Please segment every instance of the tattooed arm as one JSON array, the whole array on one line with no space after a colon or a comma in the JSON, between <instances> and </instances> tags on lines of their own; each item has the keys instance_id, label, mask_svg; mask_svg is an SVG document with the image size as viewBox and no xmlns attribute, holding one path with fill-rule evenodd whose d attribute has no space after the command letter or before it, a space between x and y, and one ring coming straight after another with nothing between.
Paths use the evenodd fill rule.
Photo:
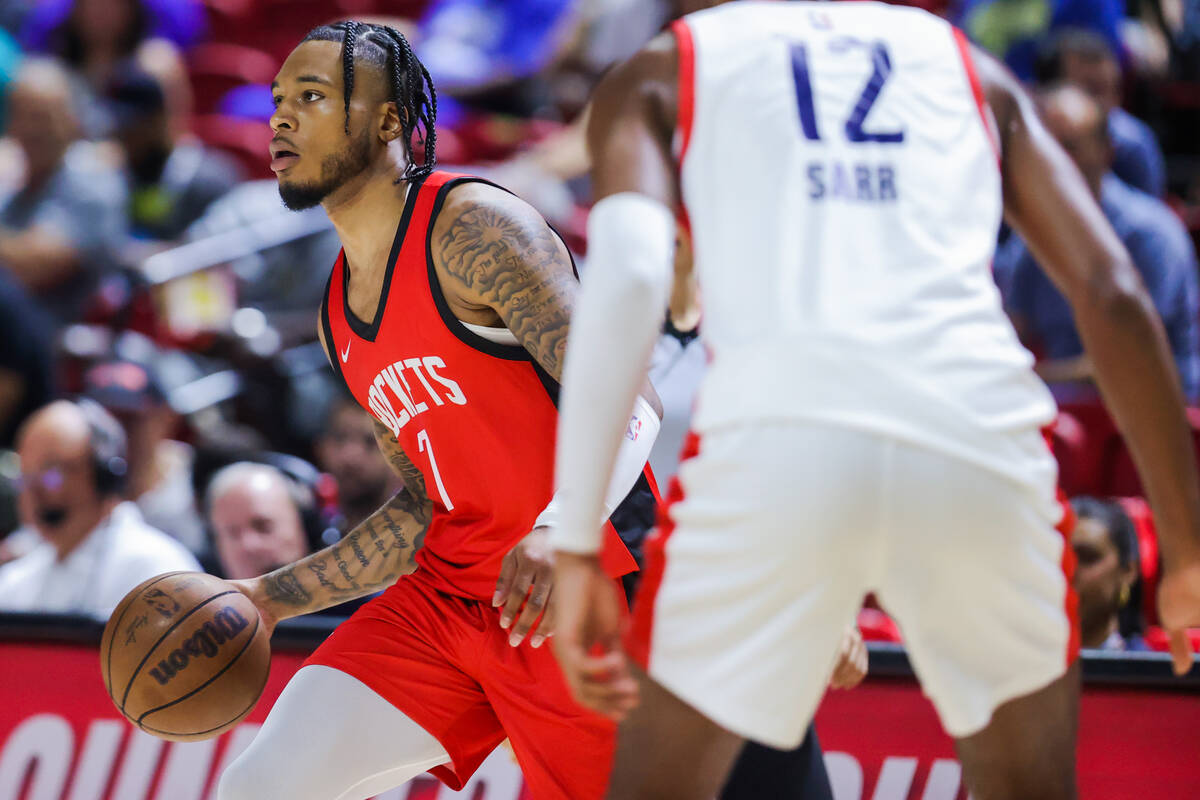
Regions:
<instances>
[{"instance_id":1,"label":"tattooed arm","mask_svg":"<svg viewBox=\"0 0 1200 800\"><path fill-rule=\"evenodd\" d=\"M446 296L481 322L499 322L509 329L546 372L559 381L569 318L574 305L577 283L566 248L536 211L516 197L486 184L468 183L453 189L436 221L431 241L432 255Z\"/></svg>"},{"instance_id":2,"label":"tattooed arm","mask_svg":"<svg viewBox=\"0 0 1200 800\"><path fill-rule=\"evenodd\" d=\"M251 580L230 582L254 601L269 630L279 620L314 612L382 590L416 569L415 552L421 548L431 517L432 509L421 473L411 462L387 429L376 423L376 441L388 461L404 482L404 487L390 500L334 545L275 571Z\"/></svg>"},{"instance_id":3,"label":"tattooed arm","mask_svg":"<svg viewBox=\"0 0 1200 800\"><path fill-rule=\"evenodd\" d=\"M508 328L547 374L560 382L569 323L579 285L566 247L541 216L526 202L488 184L469 183L453 188L436 220L431 240L432 257L445 295L464 321L488 324L499 323ZM648 381L641 393L661 418L661 402Z\"/></svg>"},{"instance_id":4,"label":"tattooed arm","mask_svg":"<svg viewBox=\"0 0 1200 800\"><path fill-rule=\"evenodd\" d=\"M431 505L421 489L411 490L407 484L394 497L334 545L259 578L233 583L254 601L267 624L271 626L279 620L314 612L385 589L402 576L416 570L415 554L422 544L431 516ZM405 462L404 474L417 472L397 447L388 457L400 471L399 461Z\"/></svg>"}]
</instances>

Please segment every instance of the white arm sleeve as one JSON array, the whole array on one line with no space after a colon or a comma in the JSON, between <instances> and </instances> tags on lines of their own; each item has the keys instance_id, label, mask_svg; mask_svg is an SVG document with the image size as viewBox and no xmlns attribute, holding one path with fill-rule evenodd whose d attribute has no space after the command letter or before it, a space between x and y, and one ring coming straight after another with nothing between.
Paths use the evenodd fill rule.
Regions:
<instances>
[{"instance_id":1,"label":"white arm sleeve","mask_svg":"<svg viewBox=\"0 0 1200 800\"><path fill-rule=\"evenodd\" d=\"M622 193L605 198L595 205L588 220L589 262L569 333L561 396L556 465L556 501L560 504L558 524L551 530L555 549L589 554L600 550L605 496L613 480L614 465L665 311L671 281L676 228L674 216L665 205L637 193Z\"/></svg>"},{"instance_id":2,"label":"white arm sleeve","mask_svg":"<svg viewBox=\"0 0 1200 800\"><path fill-rule=\"evenodd\" d=\"M639 395L618 450L612 476L603 503L603 514L605 521L621 503L632 489L643 471L660 429L661 421L657 413L645 398ZM562 500L556 494L534 523L535 528L545 526L554 529L560 525Z\"/></svg>"}]
</instances>

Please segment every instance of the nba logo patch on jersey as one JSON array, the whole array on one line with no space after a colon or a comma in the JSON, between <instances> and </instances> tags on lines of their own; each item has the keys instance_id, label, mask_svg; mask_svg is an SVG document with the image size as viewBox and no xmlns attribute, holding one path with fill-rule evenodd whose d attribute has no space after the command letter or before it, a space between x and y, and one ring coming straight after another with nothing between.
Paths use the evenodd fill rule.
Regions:
<instances>
[{"instance_id":1,"label":"nba logo patch on jersey","mask_svg":"<svg viewBox=\"0 0 1200 800\"><path fill-rule=\"evenodd\" d=\"M637 416L630 418L625 434L625 438L631 441L637 441L640 436L642 428L642 422Z\"/></svg>"}]
</instances>

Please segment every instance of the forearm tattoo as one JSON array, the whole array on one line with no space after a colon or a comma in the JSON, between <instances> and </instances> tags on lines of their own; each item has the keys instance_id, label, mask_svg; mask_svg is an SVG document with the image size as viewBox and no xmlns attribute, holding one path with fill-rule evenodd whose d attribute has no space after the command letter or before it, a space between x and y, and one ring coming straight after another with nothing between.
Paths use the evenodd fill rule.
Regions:
<instances>
[{"instance_id":1,"label":"forearm tattoo","mask_svg":"<svg viewBox=\"0 0 1200 800\"><path fill-rule=\"evenodd\" d=\"M263 580L264 590L268 599L286 611L282 616L311 613L385 588L416 568L415 555L423 542L430 518L427 502L417 500L407 489L403 489L387 503L335 544L296 563L268 574Z\"/></svg>"},{"instance_id":2,"label":"forearm tattoo","mask_svg":"<svg viewBox=\"0 0 1200 800\"><path fill-rule=\"evenodd\" d=\"M267 575L263 582L269 599L279 604L293 606L302 606L308 604L312 600L311 596L296 578L293 567L285 567Z\"/></svg>"},{"instance_id":3,"label":"forearm tattoo","mask_svg":"<svg viewBox=\"0 0 1200 800\"><path fill-rule=\"evenodd\" d=\"M437 252L448 275L498 313L509 330L551 376L560 381L569 321L577 285L566 249L542 219L532 212L523 214L478 203L453 219L436 239Z\"/></svg>"}]
</instances>

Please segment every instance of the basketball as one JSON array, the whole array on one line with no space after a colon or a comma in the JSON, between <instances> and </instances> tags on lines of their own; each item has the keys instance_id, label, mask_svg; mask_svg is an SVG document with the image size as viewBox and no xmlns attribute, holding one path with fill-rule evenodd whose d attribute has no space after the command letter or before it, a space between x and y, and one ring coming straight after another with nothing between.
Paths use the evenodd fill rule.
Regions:
<instances>
[{"instance_id":1,"label":"basketball","mask_svg":"<svg viewBox=\"0 0 1200 800\"><path fill-rule=\"evenodd\" d=\"M270 666L270 640L253 603L223 580L205 573L173 572L151 578L130 591L117 606L104 631L101 646L101 669L107 692L120 712L133 724L156 737L176 741L211 739L234 726L252 711L265 686Z\"/></svg>"}]
</instances>

